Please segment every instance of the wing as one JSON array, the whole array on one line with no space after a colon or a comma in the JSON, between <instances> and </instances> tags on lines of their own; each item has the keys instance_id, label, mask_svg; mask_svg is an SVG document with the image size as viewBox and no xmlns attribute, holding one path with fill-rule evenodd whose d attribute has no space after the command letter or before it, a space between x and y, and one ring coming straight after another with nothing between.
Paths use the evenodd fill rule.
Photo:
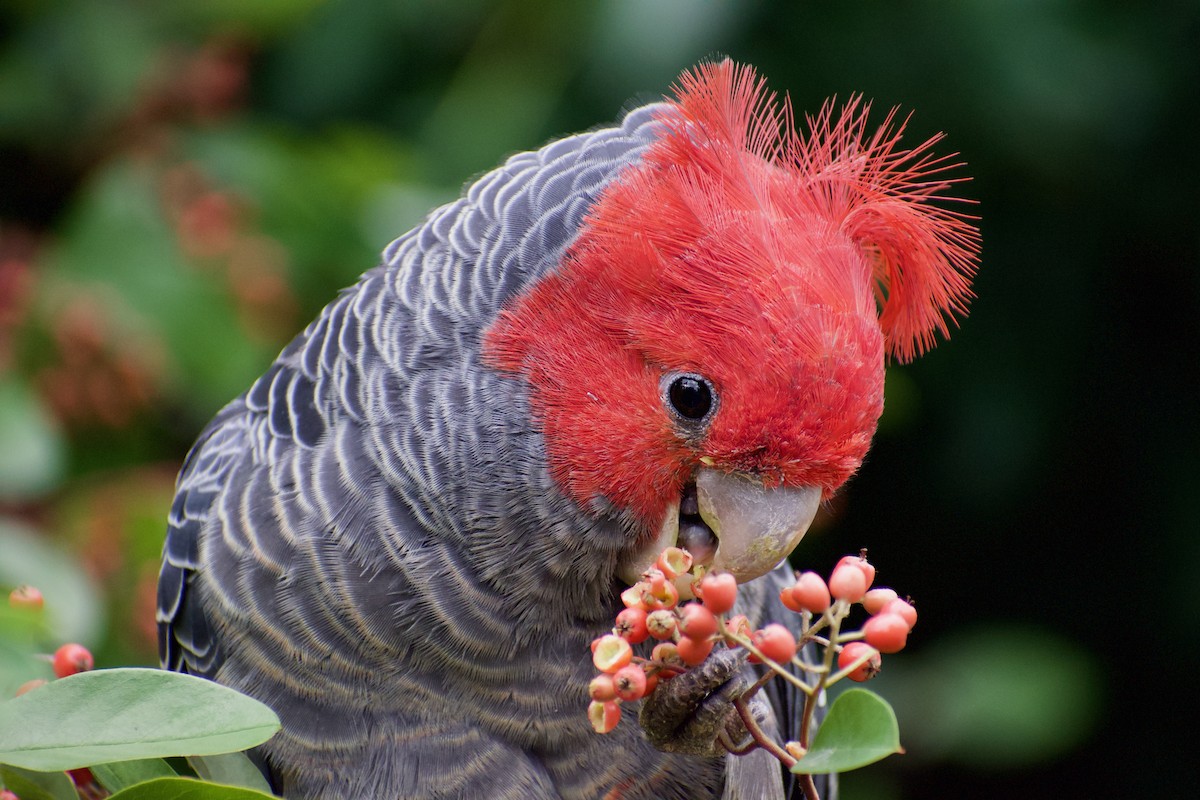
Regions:
<instances>
[{"instance_id":1,"label":"wing","mask_svg":"<svg viewBox=\"0 0 1200 800\"><path fill-rule=\"evenodd\" d=\"M354 309L377 294L382 283L382 268L372 271L331 305L281 353L277 361L246 393L222 409L201 434L182 466L169 518L158 585L157 612L159 656L163 668L213 678L224 660L211 621L205 615L198 585L201 541L206 529L222 530L215 504L244 462L277 462L287 448L313 448L336 420L347 416L358 419L363 415L357 373L345 365L349 352L359 359L374 351L361 347Z\"/></svg>"},{"instance_id":2,"label":"wing","mask_svg":"<svg viewBox=\"0 0 1200 800\"><path fill-rule=\"evenodd\" d=\"M205 429L185 461L177 486L177 493L168 518L168 527L158 585L157 612L159 658L163 668L212 678L220 664L219 650L210 625L201 608L193 583L199 564L198 554L201 531L209 517L214 499L224 485L231 463L247 449L248 427L245 423L245 403L240 399L225 408Z\"/></svg>"}]
</instances>

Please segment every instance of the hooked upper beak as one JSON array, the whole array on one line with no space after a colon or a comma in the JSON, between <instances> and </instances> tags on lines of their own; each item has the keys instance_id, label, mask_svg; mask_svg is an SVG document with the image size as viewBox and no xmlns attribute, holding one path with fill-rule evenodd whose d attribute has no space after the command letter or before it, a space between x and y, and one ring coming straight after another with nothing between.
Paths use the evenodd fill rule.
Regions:
<instances>
[{"instance_id":1,"label":"hooked upper beak","mask_svg":"<svg viewBox=\"0 0 1200 800\"><path fill-rule=\"evenodd\" d=\"M667 546L679 546L689 550L699 563L711 565L712 569L731 572L739 583L754 579L768 572L787 557L806 533L818 509L822 493L820 487L784 487L768 488L755 476L704 467L698 470L695 481L695 497L699 519L711 534L709 543L696 542L697 522L686 522L681 536L679 502L673 502L655 539L627 560L621 569L621 577L632 585Z\"/></svg>"}]
</instances>

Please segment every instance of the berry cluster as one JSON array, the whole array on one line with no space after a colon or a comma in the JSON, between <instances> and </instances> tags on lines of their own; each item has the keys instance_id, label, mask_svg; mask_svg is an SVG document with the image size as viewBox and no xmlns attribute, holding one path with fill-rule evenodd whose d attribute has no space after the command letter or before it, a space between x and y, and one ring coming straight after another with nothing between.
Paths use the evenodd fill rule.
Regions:
<instances>
[{"instance_id":1,"label":"berry cluster","mask_svg":"<svg viewBox=\"0 0 1200 800\"><path fill-rule=\"evenodd\" d=\"M612 632L592 641L593 663L600 672L589 684L588 720L599 734L614 730L621 717L621 702L637 701L651 694L658 684L702 663L717 645L746 648L749 662L766 666L763 677L734 702L752 739L741 744L721 739L727 750L740 755L763 746L790 768L806 752L810 720L822 690L844 678L859 682L869 680L881 670L881 655L901 651L917 618L915 607L890 588L872 588L877 570L866 558L866 551L840 559L827 580L813 571L797 573L795 583L780 591L780 603L800 617L787 625L775 621L753 631L745 615L731 615L739 589L733 575L693 567L693 559L686 550L668 547L638 583L621 593L625 608L617 615ZM794 683L807 697L801 727L801 740L779 747L754 721L744 705L755 692L776 676ZM851 630L845 624L854 606L860 604L869 616L860 630ZM632 647L650 639L658 640L648 657L637 656ZM800 658L800 649L811 644L823 658ZM694 596L696 601L679 603Z\"/></svg>"},{"instance_id":2,"label":"berry cluster","mask_svg":"<svg viewBox=\"0 0 1200 800\"><path fill-rule=\"evenodd\" d=\"M64 678L75 674L92 670L94 666L94 657L86 647L77 643L62 644L52 655L40 656L50 663L56 678ZM31 614L41 614L44 607L44 598L41 591L32 586L22 585L12 590L9 595L9 607ZM67 771L81 798L104 796L90 771L86 767ZM20 696L47 684L47 679L35 678L24 683L15 691L15 696ZM0 790L0 800L19 800L18 796L9 790Z\"/></svg>"}]
</instances>

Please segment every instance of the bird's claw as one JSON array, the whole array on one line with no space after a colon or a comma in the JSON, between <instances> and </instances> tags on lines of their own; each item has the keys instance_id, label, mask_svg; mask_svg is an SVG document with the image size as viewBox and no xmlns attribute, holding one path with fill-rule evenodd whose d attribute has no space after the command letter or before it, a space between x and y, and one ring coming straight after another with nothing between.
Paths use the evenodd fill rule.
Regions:
<instances>
[{"instance_id":1,"label":"bird's claw","mask_svg":"<svg viewBox=\"0 0 1200 800\"><path fill-rule=\"evenodd\" d=\"M727 751L720 741L722 731L726 732L728 741L741 742L746 739L747 731L732 701L747 691L752 681L744 672L747 656L745 650L718 648L700 665L668 681L660 682L656 689L643 703L639 715L639 721L649 741L658 749L668 752L705 756L719 756Z\"/></svg>"}]
</instances>

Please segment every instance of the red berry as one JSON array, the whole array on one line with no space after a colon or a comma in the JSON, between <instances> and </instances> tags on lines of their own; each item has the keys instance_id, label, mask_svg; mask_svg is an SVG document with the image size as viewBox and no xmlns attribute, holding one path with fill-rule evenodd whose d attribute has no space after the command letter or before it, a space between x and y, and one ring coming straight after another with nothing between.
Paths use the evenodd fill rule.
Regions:
<instances>
[{"instance_id":1,"label":"red berry","mask_svg":"<svg viewBox=\"0 0 1200 800\"><path fill-rule=\"evenodd\" d=\"M649 610L643 599L649 588L645 582L638 582L638 583L624 590L621 594L621 599L624 605L628 608L639 608L646 611Z\"/></svg>"},{"instance_id":2,"label":"red berry","mask_svg":"<svg viewBox=\"0 0 1200 800\"><path fill-rule=\"evenodd\" d=\"M659 671L655 671L646 673L646 682L643 697L648 696L653 693L657 686L659 679Z\"/></svg>"},{"instance_id":3,"label":"red berry","mask_svg":"<svg viewBox=\"0 0 1200 800\"><path fill-rule=\"evenodd\" d=\"M726 628L730 633L745 637L749 637L753 631L746 616L742 614L738 614L729 618L726 623ZM736 642L727 639L727 643L731 646L736 646Z\"/></svg>"},{"instance_id":4,"label":"red berry","mask_svg":"<svg viewBox=\"0 0 1200 800\"><path fill-rule=\"evenodd\" d=\"M678 627L681 634L694 639L705 639L715 635L717 628L717 619L709 609L698 603L689 603L683 607Z\"/></svg>"},{"instance_id":5,"label":"red berry","mask_svg":"<svg viewBox=\"0 0 1200 800\"><path fill-rule=\"evenodd\" d=\"M625 608L616 616L614 633L632 644L637 644L645 640L650 635L646 624L647 612L640 608Z\"/></svg>"},{"instance_id":6,"label":"red berry","mask_svg":"<svg viewBox=\"0 0 1200 800\"><path fill-rule=\"evenodd\" d=\"M677 629L677 620L673 611L665 609L660 609L650 613L647 618L646 623L649 634L656 639L663 641L674 639Z\"/></svg>"},{"instance_id":7,"label":"red berry","mask_svg":"<svg viewBox=\"0 0 1200 800\"><path fill-rule=\"evenodd\" d=\"M905 619L898 614L890 613L882 613L867 620L863 628L864 639L870 645L881 652L887 654L899 652L905 646L909 628Z\"/></svg>"},{"instance_id":8,"label":"red berry","mask_svg":"<svg viewBox=\"0 0 1200 800\"><path fill-rule=\"evenodd\" d=\"M597 733L607 733L614 729L620 720L620 708L616 701L601 702L592 700L587 710L589 721Z\"/></svg>"},{"instance_id":9,"label":"red berry","mask_svg":"<svg viewBox=\"0 0 1200 800\"><path fill-rule=\"evenodd\" d=\"M589 695L592 700L603 702L615 699L616 695L616 688L614 682L613 676L605 673L601 673L593 678L589 685Z\"/></svg>"},{"instance_id":10,"label":"red berry","mask_svg":"<svg viewBox=\"0 0 1200 800\"><path fill-rule=\"evenodd\" d=\"M628 641L616 635L608 634L599 638L593 651L593 663L601 672L612 674L631 662L632 658L632 650Z\"/></svg>"},{"instance_id":11,"label":"red berry","mask_svg":"<svg viewBox=\"0 0 1200 800\"><path fill-rule=\"evenodd\" d=\"M864 682L874 677L878 674L881 668L881 657L875 649L865 642L855 641L844 646L838 657L838 669L845 669L866 655L871 654L864 662L847 675L851 680L858 682Z\"/></svg>"},{"instance_id":12,"label":"red berry","mask_svg":"<svg viewBox=\"0 0 1200 800\"><path fill-rule=\"evenodd\" d=\"M689 666L695 666L703 662L713 650L714 640L710 639L694 639L683 635L676 644L678 654L683 663Z\"/></svg>"},{"instance_id":13,"label":"red berry","mask_svg":"<svg viewBox=\"0 0 1200 800\"><path fill-rule=\"evenodd\" d=\"M876 574L876 568L866 558L866 550L864 549L857 555L852 555L846 556L840 559L837 566L845 564L854 564L862 570L866 579L868 588L873 584Z\"/></svg>"},{"instance_id":14,"label":"red berry","mask_svg":"<svg viewBox=\"0 0 1200 800\"><path fill-rule=\"evenodd\" d=\"M787 663L795 656L797 645L793 634L783 625L776 623L772 623L755 632L751 637L752 643L760 650L765 657L777 663ZM749 659L752 663L760 663L760 659L752 652Z\"/></svg>"},{"instance_id":15,"label":"red berry","mask_svg":"<svg viewBox=\"0 0 1200 800\"><path fill-rule=\"evenodd\" d=\"M880 613L884 606L892 600L897 599L897 594L893 589L887 588L876 588L868 591L864 596L862 601L864 608L868 614L873 615Z\"/></svg>"},{"instance_id":16,"label":"red berry","mask_svg":"<svg viewBox=\"0 0 1200 800\"><path fill-rule=\"evenodd\" d=\"M693 556L687 551L677 547L667 547L660 555L656 563L656 567L663 572L668 579L673 580L686 573L690 570L693 563Z\"/></svg>"},{"instance_id":17,"label":"red berry","mask_svg":"<svg viewBox=\"0 0 1200 800\"><path fill-rule=\"evenodd\" d=\"M27 585L23 585L11 590L9 597L9 603L11 607L16 608L39 610L44 606L44 599L42 593L37 588Z\"/></svg>"},{"instance_id":18,"label":"red berry","mask_svg":"<svg viewBox=\"0 0 1200 800\"><path fill-rule=\"evenodd\" d=\"M917 610L908 602L898 598L890 601L881 610L880 614L897 614L904 619L910 629L914 626L917 620Z\"/></svg>"},{"instance_id":19,"label":"red berry","mask_svg":"<svg viewBox=\"0 0 1200 800\"><path fill-rule=\"evenodd\" d=\"M844 559L833 571L828 584L829 590L833 598L850 602L857 602L862 599L869 585L864 570L852 563L847 563Z\"/></svg>"},{"instance_id":20,"label":"red berry","mask_svg":"<svg viewBox=\"0 0 1200 800\"><path fill-rule=\"evenodd\" d=\"M5 789L0 791L0 800L20 800L19 796L9 790Z\"/></svg>"},{"instance_id":21,"label":"red berry","mask_svg":"<svg viewBox=\"0 0 1200 800\"><path fill-rule=\"evenodd\" d=\"M630 664L613 674L613 681L617 695L621 700L630 701L635 701L642 698L646 689L646 674L643 668L637 664Z\"/></svg>"},{"instance_id":22,"label":"red berry","mask_svg":"<svg viewBox=\"0 0 1200 800\"><path fill-rule=\"evenodd\" d=\"M796 613L801 613L804 609L795 599L793 593L793 586L788 586L781 590L779 594L779 598L781 602L787 609Z\"/></svg>"},{"instance_id":23,"label":"red berry","mask_svg":"<svg viewBox=\"0 0 1200 800\"><path fill-rule=\"evenodd\" d=\"M824 612L829 608L831 601L830 590L823 578L815 572L807 571L799 575L796 583L791 589L793 601L804 610L819 614Z\"/></svg>"},{"instance_id":24,"label":"red berry","mask_svg":"<svg viewBox=\"0 0 1200 800\"><path fill-rule=\"evenodd\" d=\"M677 647L674 642L662 642L654 647L651 654L651 661L658 662L668 665L682 665L682 660L680 659Z\"/></svg>"},{"instance_id":25,"label":"red berry","mask_svg":"<svg viewBox=\"0 0 1200 800\"><path fill-rule=\"evenodd\" d=\"M70 770L66 772L80 791L81 795L86 793L83 790L95 784L95 779L89 768L84 767ZM88 797L93 795L87 792Z\"/></svg>"},{"instance_id":26,"label":"red berry","mask_svg":"<svg viewBox=\"0 0 1200 800\"><path fill-rule=\"evenodd\" d=\"M679 599L679 593L678 589L672 581L665 581L660 585L655 585L644 599L651 608L660 609L674 609L678 603Z\"/></svg>"},{"instance_id":27,"label":"red berry","mask_svg":"<svg viewBox=\"0 0 1200 800\"><path fill-rule=\"evenodd\" d=\"M82 672L89 671L94 667L94 659L89 650L80 644L70 643L61 646L55 653L53 659L53 669L56 676L62 678Z\"/></svg>"},{"instance_id":28,"label":"red berry","mask_svg":"<svg viewBox=\"0 0 1200 800\"><path fill-rule=\"evenodd\" d=\"M731 573L709 573L699 583L699 594L704 605L714 614L723 614L729 612L734 606L737 595L737 581Z\"/></svg>"},{"instance_id":29,"label":"red berry","mask_svg":"<svg viewBox=\"0 0 1200 800\"><path fill-rule=\"evenodd\" d=\"M651 593L661 593L664 589L665 585L668 581L667 576L660 570L656 568L652 568L643 573L642 579L648 584Z\"/></svg>"}]
</instances>

